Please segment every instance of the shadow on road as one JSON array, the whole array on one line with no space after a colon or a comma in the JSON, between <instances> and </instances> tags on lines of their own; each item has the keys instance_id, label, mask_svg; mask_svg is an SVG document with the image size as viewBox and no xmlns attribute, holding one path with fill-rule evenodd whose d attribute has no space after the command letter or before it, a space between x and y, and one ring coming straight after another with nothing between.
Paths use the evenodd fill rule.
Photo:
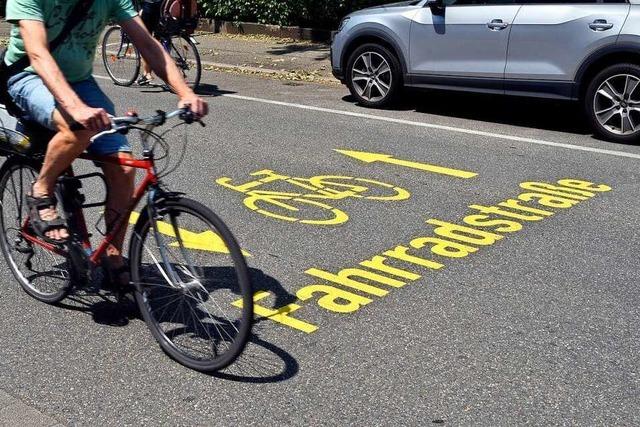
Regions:
<instances>
[{"instance_id":1,"label":"shadow on road","mask_svg":"<svg viewBox=\"0 0 640 427\"><path fill-rule=\"evenodd\" d=\"M221 89L216 85L204 83L201 83L196 91L197 95L217 97L230 94L235 94L238 92Z\"/></svg>"},{"instance_id":2,"label":"shadow on road","mask_svg":"<svg viewBox=\"0 0 640 427\"><path fill-rule=\"evenodd\" d=\"M284 349L258 336L254 325L254 332L251 337L245 351L233 365L221 372L214 373L209 375L222 379L239 382L254 383L273 383L287 380L295 376L299 370L299 365L295 358ZM57 305L64 309L84 313L91 316L94 322L101 325L116 327L125 327L132 321L136 320L143 321L137 305L131 298L118 298L111 292L100 289L96 289L78 290L73 293L62 303ZM285 290L280 282L274 278L257 269L249 269L253 292L266 291L273 295L274 306L281 306L296 301L296 297ZM219 271L215 274L220 278L222 283L229 283L225 278L227 273ZM239 289L232 286L232 292L239 293ZM257 320L256 325L262 321Z\"/></svg>"},{"instance_id":3,"label":"shadow on road","mask_svg":"<svg viewBox=\"0 0 640 427\"><path fill-rule=\"evenodd\" d=\"M396 104L388 110L397 111L412 111L433 115L466 119L546 130L565 132L583 135L588 135L592 133L588 123L582 112L581 104L575 102L518 97L512 97L456 92L432 91L422 90L413 92L406 92ZM354 97L348 96L342 99L350 103L357 103Z\"/></svg>"},{"instance_id":4,"label":"shadow on road","mask_svg":"<svg viewBox=\"0 0 640 427\"><path fill-rule=\"evenodd\" d=\"M221 89L216 85L209 84L205 83L201 83L198 87L196 91L197 95L206 96L217 97L229 94L234 94L238 92L233 91L229 91ZM167 85L161 84L150 84L144 86L138 87L141 89L141 93L158 94L156 93L172 92Z\"/></svg>"},{"instance_id":5,"label":"shadow on road","mask_svg":"<svg viewBox=\"0 0 640 427\"><path fill-rule=\"evenodd\" d=\"M292 378L299 372L299 365L296 359L285 350L272 343L266 341L254 334L250 340L245 351L236 362L224 371L210 374L213 377L237 382L257 384L282 382Z\"/></svg>"}]
</instances>

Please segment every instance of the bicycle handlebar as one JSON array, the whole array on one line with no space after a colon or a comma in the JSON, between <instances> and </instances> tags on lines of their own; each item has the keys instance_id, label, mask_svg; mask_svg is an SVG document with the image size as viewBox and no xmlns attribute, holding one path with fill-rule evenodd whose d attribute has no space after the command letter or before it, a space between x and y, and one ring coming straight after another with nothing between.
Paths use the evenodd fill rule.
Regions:
<instances>
[{"instance_id":1,"label":"bicycle handlebar","mask_svg":"<svg viewBox=\"0 0 640 427\"><path fill-rule=\"evenodd\" d=\"M204 128L205 124L187 107L182 108L169 113L159 110L158 110L156 115L145 118L142 118L135 115L120 117L110 117L111 121L111 129L98 133L89 140L93 142L100 137L116 133L125 133L132 127L138 125L145 125L153 127L162 126L167 120L178 117L187 124L191 124L195 122L200 123Z\"/></svg>"}]
</instances>

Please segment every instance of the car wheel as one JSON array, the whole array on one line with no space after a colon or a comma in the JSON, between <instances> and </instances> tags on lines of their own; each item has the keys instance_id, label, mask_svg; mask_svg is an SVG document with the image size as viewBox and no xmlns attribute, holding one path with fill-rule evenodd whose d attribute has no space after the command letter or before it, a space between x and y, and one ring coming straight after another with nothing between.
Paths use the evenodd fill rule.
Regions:
<instances>
[{"instance_id":1,"label":"car wheel","mask_svg":"<svg viewBox=\"0 0 640 427\"><path fill-rule=\"evenodd\" d=\"M607 68L600 73L591 81L585 95L585 106L588 117L596 133L603 138L615 142L625 143L636 142L640 136L640 66L629 64L619 64Z\"/></svg>"},{"instance_id":2,"label":"car wheel","mask_svg":"<svg viewBox=\"0 0 640 427\"><path fill-rule=\"evenodd\" d=\"M385 47L375 44L366 44L356 49L351 55L348 62L346 73L347 86L360 105L376 108L387 106L392 102L402 86L402 76L400 64L396 56Z\"/></svg>"}]
</instances>

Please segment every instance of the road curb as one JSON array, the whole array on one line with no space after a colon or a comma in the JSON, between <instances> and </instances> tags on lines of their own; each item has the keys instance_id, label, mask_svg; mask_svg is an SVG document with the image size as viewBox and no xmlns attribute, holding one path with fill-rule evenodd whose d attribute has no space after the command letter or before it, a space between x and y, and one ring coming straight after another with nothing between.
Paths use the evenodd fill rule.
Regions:
<instances>
[{"instance_id":1,"label":"road curb","mask_svg":"<svg viewBox=\"0 0 640 427\"><path fill-rule=\"evenodd\" d=\"M337 79L319 76L308 70L298 70L284 71L248 66L239 66L230 64L213 62L202 60L203 69L210 71L217 71L236 72L242 74L248 74L262 76L274 79L288 80L312 83L316 83L334 85L338 85L342 84Z\"/></svg>"},{"instance_id":2,"label":"road curb","mask_svg":"<svg viewBox=\"0 0 640 427\"><path fill-rule=\"evenodd\" d=\"M215 33L228 34L265 35L274 37L319 42L329 42L333 32L329 30L306 28L294 26L283 26L242 22L232 22L214 19L200 19L198 30Z\"/></svg>"}]
</instances>

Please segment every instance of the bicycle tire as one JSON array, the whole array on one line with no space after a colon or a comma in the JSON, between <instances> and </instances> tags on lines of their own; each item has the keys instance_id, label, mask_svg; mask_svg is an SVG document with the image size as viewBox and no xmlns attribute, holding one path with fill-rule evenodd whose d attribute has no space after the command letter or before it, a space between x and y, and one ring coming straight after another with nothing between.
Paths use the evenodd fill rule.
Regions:
<instances>
[{"instance_id":1,"label":"bicycle tire","mask_svg":"<svg viewBox=\"0 0 640 427\"><path fill-rule=\"evenodd\" d=\"M52 252L25 239L20 230L28 212L24 200L32 181L39 174L40 164L24 159L6 161L0 172L0 247L9 268L25 292L37 300L49 304L55 304L65 299L72 287L73 270L69 258ZM20 177L18 182L13 178L17 171ZM51 287L48 291L43 290L42 286ZM15 202L15 209L10 209ZM14 190L11 196L10 187Z\"/></svg>"},{"instance_id":2,"label":"bicycle tire","mask_svg":"<svg viewBox=\"0 0 640 427\"><path fill-rule=\"evenodd\" d=\"M171 38L169 53L179 70L182 71L185 80L190 88L195 91L198 89L200 83L202 72L202 67L200 55L196 45L189 36L181 35ZM190 71L192 66L191 61L193 61L195 68L193 78L185 71ZM181 45L178 49L175 42L177 40L181 41ZM187 58L189 52L193 54L193 58Z\"/></svg>"},{"instance_id":3,"label":"bicycle tire","mask_svg":"<svg viewBox=\"0 0 640 427\"><path fill-rule=\"evenodd\" d=\"M102 45L102 57L105 68L109 76L116 85L128 87L132 85L139 76L141 64L140 53L131 41L123 40L123 29L119 26L113 26L107 30L103 38ZM115 68L116 61L125 61L120 63L122 65L133 65L132 70L123 71L121 75ZM114 40L119 40L116 44L120 43L118 50L114 53L108 49ZM121 58L123 46L126 42L125 53ZM113 41L110 37L114 37Z\"/></svg>"},{"instance_id":4,"label":"bicycle tire","mask_svg":"<svg viewBox=\"0 0 640 427\"><path fill-rule=\"evenodd\" d=\"M144 209L135 226L130 245L131 278L135 288L135 297L144 319L152 334L161 347L172 359L194 370L205 372L219 371L233 363L243 351L250 336L253 319L253 298L247 265L241 250L231 232L219 217L199 202L176 196L164 202L159 212L171 222L156 223L149 215L148 208ZM198 256L198 261L215 252L198 246L193 235L202 236L200 226L197 233L179 228L178 219L184 224L189 215L201 221L225 246L226 253L214 254L216 268L212 264L198 265L186 256L187 263L173 265L173 255L167 264L161 253L159 257L152 254L161 252L160 247L179 247L179 254L195 247L193 256ZM222 298L229 299L229 310L240 315L240 321L231 321L227 314L212 316L209 308L224 311L218 302ZM177 241L169 245L156 240L153 248L147 242L154 239L156 232L172 236ZM223 266L216 266L223 257L219 255L229 255L232 265L232 272L225 261ZM180 276L180 287L176 288L170 269ZM223 354L218 354L217 346L226 348ZM191 336L193 340L189 346L183 345ZM167 310L171 317L167 320L163 320ZM193 316L196 321L188 322L187 316ZM177 313L179 309L183 310L182 317ZM239 300L242 308L236 308ZM187 284L182 277L192 282ZM183 298L178 305L177 298ZM215 340L212 334L219 334ZM195 349L194 344L203 347ZM150 261L146 263L145 254Z\"/></svg>"}]
</instances>

